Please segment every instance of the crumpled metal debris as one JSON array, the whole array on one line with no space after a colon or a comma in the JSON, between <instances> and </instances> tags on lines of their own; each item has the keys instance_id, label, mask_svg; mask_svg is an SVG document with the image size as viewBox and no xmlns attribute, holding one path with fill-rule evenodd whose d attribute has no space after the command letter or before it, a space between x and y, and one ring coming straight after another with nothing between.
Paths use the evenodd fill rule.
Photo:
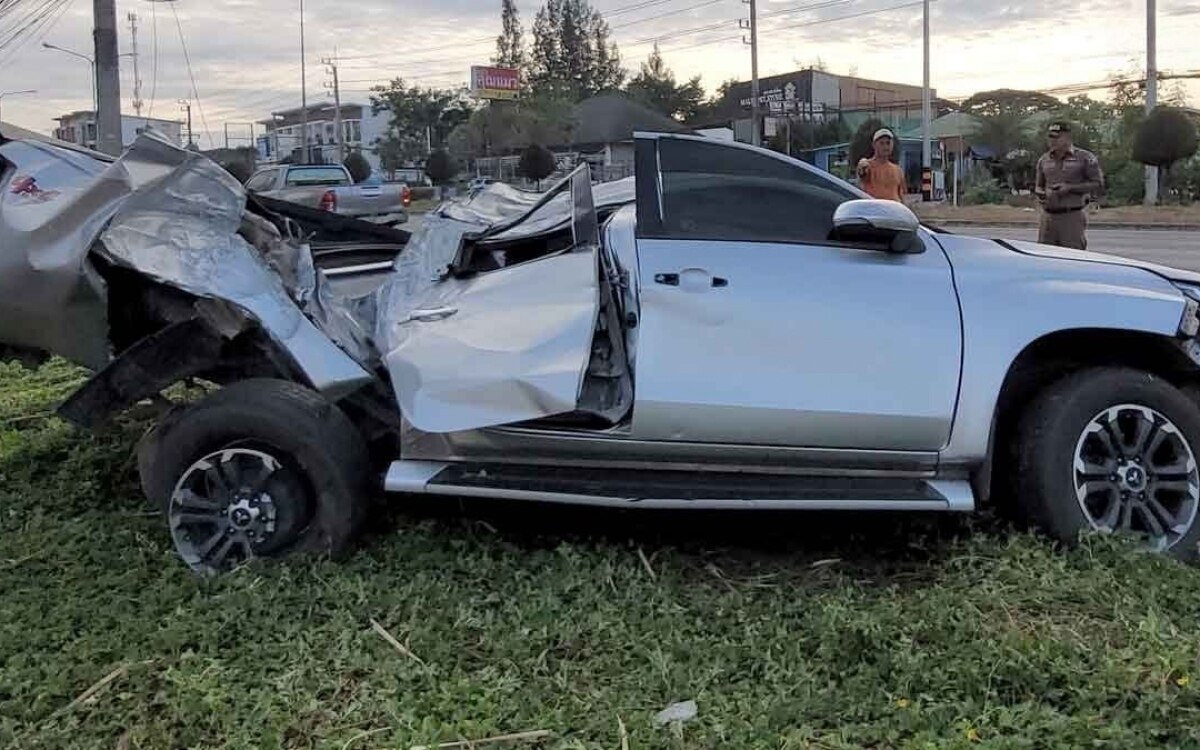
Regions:
<instances>
[{"instance_id":1,"label":"crumpled metal debris","mask_svg":"<svg viewBox=\"0 0 1200 750\"><path fill-rule=\"evenodd\" d=\"M300 303L317 301L309 306L337 324L349 323L312 292L318 287L307 247L297 247L289 257L280 246L270 261L239 234L245 208L245 194L237 181L216 163L200 155L177 148L157 135L143 135L112 167L135 177L136 190L124 200L100 238L102 246L96 250L102 257L187 292L234 303L256 319L271 338L286 350L315 387L336 399L371 381L373 377L302 313ZM299 297L294 302L283 282L286 275ZM342 335L353 342L353 336L343 330Z\"/></svg>"},{"instance_id":2,"label":"crumpled metal debris","mask_svg":"<svg viewBox=\"0 0 1200 750\"><path fill-rule=\"evenodd\" d=\"M674 723L682 723L695 719L698 714L698 706L694 700L681 701L670 705L653 717L654 726L665 726Z\"/></svg>"}]
</instances>

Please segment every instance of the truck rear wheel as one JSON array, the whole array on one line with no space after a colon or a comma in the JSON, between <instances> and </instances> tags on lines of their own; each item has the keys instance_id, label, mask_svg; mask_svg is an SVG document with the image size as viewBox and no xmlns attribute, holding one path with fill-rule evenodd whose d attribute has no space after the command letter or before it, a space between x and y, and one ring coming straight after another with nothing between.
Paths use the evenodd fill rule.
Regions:
<instances>
[{"instance_id":1,"label":"truck rear wheel","mask_svg":"<svg viewBox=\"0 0 1200 750\"><path fill-rule=\"evenodd\" d=\"M1200 408L1170 384L1150 373L1122 368L1093 368L1074 373L1045 390L1029 405L1019 427L1015 484L1016 502L1028 519L1062 541L1072 542L1082 530L1129 534L1142 538L1149 549L1189 560L1198 558L1200 538L1200 473L1196 464L1200 444Z\"/></svg>"},{"instance_id":2,"label":"truck rear wheel","mask_svg":"<svg viewBox=\"0 0 1200 750\"><path fill-rule=\"evenodd\" d=\"M242 381L218 390L192 406L167 418L146 439L139 462L143 487L152 503L164 510L177 552L190 567L205 574L223 571L257 558L277 558L300 550L338 555L348 550L364 518L372 477L364 440L344 413L315 392L291 382L263 379Z\"/></svg>"}]
</instances>

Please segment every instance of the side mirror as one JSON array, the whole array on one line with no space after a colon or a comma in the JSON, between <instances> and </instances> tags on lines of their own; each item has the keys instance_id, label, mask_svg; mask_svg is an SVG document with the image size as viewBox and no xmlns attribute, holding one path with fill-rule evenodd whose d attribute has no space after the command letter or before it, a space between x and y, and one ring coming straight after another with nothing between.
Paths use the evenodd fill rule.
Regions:
<instances>
[{"instance_id":1,"label":"side mirror","mask_svg":"<svg viewBox=\"0 0 1200 750\"><path fill-rule=\"evenodd\" d=\"M906 206L898 202L883 200L855 199L843 203L835 210L830 239L891 253L915 254L924 252L924 246L918 234L920 224L915 214Z\"/></svg>"}]
</instances>

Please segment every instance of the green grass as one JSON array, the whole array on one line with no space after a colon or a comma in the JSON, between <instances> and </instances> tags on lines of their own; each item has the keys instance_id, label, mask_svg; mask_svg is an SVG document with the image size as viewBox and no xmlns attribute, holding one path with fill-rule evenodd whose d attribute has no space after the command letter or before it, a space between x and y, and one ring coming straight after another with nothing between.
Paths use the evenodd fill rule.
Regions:
<instances>
[{"instance_id":1,"label":"green grass","mask_svg":"<svg viewBox=\"0 0 1200 750\"><path fill-rule=\"evenodd\" d=\"M130 451L144 425L130 419L99 435L80 434L49 414L81 375L54 361L35 373L0 364L0 746L18 748L393 748L541 729L555 732L542 748L621 748L618 719L627 727L629 748L1200 748L1200 571L1098 540L1061 553L1040 540L954 519L791 515L756 516L613 513L426 503L404 516L382 514L360 552L341 564L313 559L250 567L216 580L194 577L174 558L162 521L148 511L136 488ZM694 698L700 715L684 725L656 729L650 718L668 704ZM371 628L373 617L424 662L402 655ZM76 697L121 666L126 670L77 706Z\"/></svg>"}]
</instances>

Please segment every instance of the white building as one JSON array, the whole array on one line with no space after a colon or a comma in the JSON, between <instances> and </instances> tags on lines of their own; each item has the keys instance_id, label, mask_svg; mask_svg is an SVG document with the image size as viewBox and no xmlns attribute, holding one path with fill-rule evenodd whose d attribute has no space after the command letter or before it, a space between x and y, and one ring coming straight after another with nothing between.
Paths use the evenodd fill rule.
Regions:
<instances>
[{"instance_id":1,"label":"white building","mask_svg":"<svg viewBox=\"0 0 1200 750\"><path fill-rule=\"evenodd\" d=\"M97 149L96 119L93 111L81 110L55 118L59 125L53 130L53 136L58 139L93 149ZM182 145L183 124L179 121L135 116L122 114L121 118L122 132L122 148L128 148L145 129L151 128L163 134L174 144Z\"/></svg>"},{"instance_id":2,"label":"white building","mask_svg":"<svg viewBox=\"0 0 1200 750\"><path fill-rule=\"evenodd\" d=\"M272 163L289 156L295 161L300 161L304 140L302 134L303 108L294 108L289 110L273 112L271 118L259 121L267 130L256 138L258 163ZM373 114L370 106L354 103L342 103L341 110L344 155L360 150L376 172L381 171L379 159L374 150L375 141L384 136L388 122L387 114ZM324 103L308 106L307 141L311 155L309 160L327 163L337 163L336 112L334 104Z\"/></svg>"}]
</instances>

